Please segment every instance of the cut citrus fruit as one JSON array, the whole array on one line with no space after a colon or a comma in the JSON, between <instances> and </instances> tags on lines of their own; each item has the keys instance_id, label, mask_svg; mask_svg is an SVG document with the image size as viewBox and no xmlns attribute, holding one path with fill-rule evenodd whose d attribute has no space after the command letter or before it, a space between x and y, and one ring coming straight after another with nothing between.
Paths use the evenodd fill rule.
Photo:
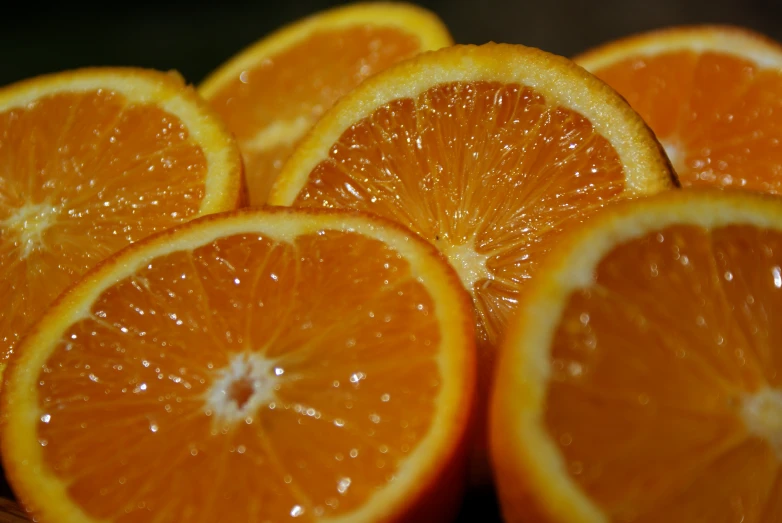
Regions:
<instances>
[{"instance_id":1,"label":"cut citrus fruit","mask_svg":"<svg viewBox=\"0 0 782 523\"><path fill-rule=\"evenodd\" d=\"M782 193L782 46L749 31L726 27L705 26L676 28L652 32L613 42L574 59L620 92L649 124L665 147L683 186L703 186L734 187L772 193Z\"/></svg>"},{"instance_id":2,"label":"cut citrus fruit","mask_svg":"<svg viewBox=\"0 0 782 523\"><path fill-rule=\"evenodd\" d=\"M397 224L359 214L279 210L242 212L203 218L136 244L108 260L62 296L33 329L9 364L3 396L3 459L9 481L25 505L43 522L152 521L281 521L292 517L307 521L427 521L458 509L459 471L464 480L465 437L474 389L474 342L470 301L453 271L434 248Z\"/></svg>"},{"instance_id":3,"label":"cut citrus fruit","mask_svg":"<svg viewBox=\"0 0 782 523\"><path fill-rule=\"evenodd\" d=\"M782 203L770 197L735 191L697 190L674 192L616 206L566 237L527 290L516 322L509 331L500 356L493 399L491 442L497 481L506 521L613 522L776 522L782 520L782 338L776 319L782 312Z\"/></svg>"},{"instance_id":4,"label":"cut citrus fruit","mask_svg":"<svg viewBox=\"0 0 782 523\"><path fill-rule=\"evenodd\" d=\"M0 294L5 298L0 306L0 370L22 334L63 289L98 262L119 249L154 232L204 214L233 209L239 204L242 193L241 159L236 144L210 109L177 74L135 69L88 69L36 78L0 89Z\"/></svg>"},{"instance_id":5,"label":"cut citrus fruit","mask_svg":"<svg viewBox=\"0 0 782 523\"><path fill-rule=\"evenodd\" d=\"M435 15L421 8L404 4L374 3L359 3L322 12L285 27L247 48L208 77L200 87L201 94L209 100L237 137L243 155L251 205L260 205L265 203L270 188L285 161L297 143L326 109L366 78L392 64L421 52L451 45L452 41L447 29Z\"/></svg>"},{"instance_id":6,"label":"cut citrus fruit","mask_svg":"<svg viewBox=\"0 0 782 523\"><path fill-rule=\"evenodd\" d=\"M310 207L334 207L366 210L400 222L434 244L448 257L475 301L479 342L479 386L486 397L490 380L494 347L502 337L507 318L514 312L520 290L535 273L538 262L564 230L604 204L627 197L653 193L672 186L671 175L658 143L640 118L606 85L565 59L522 46L489 44L484 46L457 46L425 54L389 69L362 83L322 118L286 164L270 197L271 204ZM479 433L477 448L484 448Z\"/></svg>"}]
</instances>

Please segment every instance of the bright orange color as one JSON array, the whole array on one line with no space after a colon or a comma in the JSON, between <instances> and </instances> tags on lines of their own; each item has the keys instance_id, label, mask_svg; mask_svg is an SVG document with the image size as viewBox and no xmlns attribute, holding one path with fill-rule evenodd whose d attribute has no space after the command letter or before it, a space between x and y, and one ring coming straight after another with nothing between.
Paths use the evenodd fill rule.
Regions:
<instances>
[{"instance_id":1,"label":"bright orange color","mask_svg":"<svg viewBox=\"0 0 782 523\"><path fill-rule=\"evenodd\" d=\"M775 200L706 193L669 195L619 207L571 235L533 285L501 358L494 406L493 437L498 480L508 521L632 521L641 523L737 521L771 523L782 519L782 334L775 318L782 313L782 204Z\"/></svg>"},{"instance_id":2,"label":"bright orange color","mask_svg":"<svg viewBox=\"0 0 782 523\"><path fill-rule=\"evenodd\" d=\"M470 303L454 272L430 246L394 224L361 215L330 212L310 213L279 210L228 214L202 219L136 244L94 270L45 315L9 366L3 398L3 459L8 478L19 498L43 522L116 522L249 521L315 520L329 516L345 522L388 521L431 521L451 516L458 510L467 430L474 390L474 347Z\"/></svg>"},{"instance_id":3,"label":"bright orange color","mask_svg":"<svg viewBox=\"0 0 782 523\"><path fill-rule=\"evenodd\" d=\"M413 5L377 3L359 3L322 12L279 30L243 51L205 80L200 89L237 137L243 154L251 205L265 204L270 189L285 160L314 122L341 97L370 75L423 51L451 45L451 40L447 30L435 15Z\"/></svg>"},{"instance_id":4,"label":"bright orange color","mask_svg":"<svg viewBox=\"0 0 782 523\"><path fill-rule=\"evenodd\" d=\"M575 60L619 91L649 124L664 145L684 186L709 186L741 188L772 193L782 193L782 46L750 32L735 28L707 27L680 28L650 33L615 42L589 52Z\"/></svg>"},{"instance_id":5,"label":"bright orange color","mask_svg":"<svg viewBox=\"0 0 782 523\"><path fill-rule=\"evenodd\" d=\"M518 285L531 274L564 224L548 231L552 222L560 224L571 215L573 207L616 198L624 188L622 165L608 142L594 131L586 118L566 108L547 109L545 98L527 87L495 82L473 82L469 84L450 83L431 87L413 99L395 100L355 124L341 136L325 160L317 165L292 205L299 207L330 207L368 210L406 225L451 256L475 302L479 318L479 337L492 345L498 343L512 310ZM464 121L479 122L489 121L488 138L457 129L453 136L443 131ZM535 150L535 157L544 159L560 157L571 143L580 148L563 162L532 168L535 159L523 154L525 146ZM543 202L559 192L562 196L556 209L546 210ZM589 174L590 187L572 174L577 171ZM513 219L514 210L531 205L527 214ZM445 173L464 173L466 180L456 176L437 177L439 168ZM536 127L534 136L522 139L524 132ZM541 232L548 241L529 241ZM447 143L465 138L465 144ZM553 188L541 179L553 179ZM522 255L517 249L522 244L526 244ZM466 152L452 154L462 146Z\"/></svg>"},{"instance_id":6,"label":"bright orange color","mask_svg":"<svg viewBox=\"0 0 782 523\"><path fill-rule=\"evenodd\" d=\"M200 215L236 208L241 196L241 162L235 143L206 105L177 75L132 69L93 69L42 77L0 89L0 296L0 370L22 335L63 289L108 255L145 236Z\"/></svg>"},{"instance_id":7,"label":"bright orange color","mask_svg":"<svg viewBox=\"0 0 782 523\"><path fill-rule=\"evenodd\" d=\"M381 73L356 89L320 121L287 164L269 201L274 204L367 210L406 225L440 249L456 269L474 300L479 347L479 381L486 401L493 366L494 348L501 341L508 318L514 313L520 291L536 271L539 263L563 231L606 203L634 194L651 193L671 186L670 175L654 139L637 116L611 90L564 59L519 46L490 45L479 47L455 47L431 53ZM615 147L603 133L609 131L636 138ZM630 168L622 158L636 157Z\"/></svg>"}]
</instances>

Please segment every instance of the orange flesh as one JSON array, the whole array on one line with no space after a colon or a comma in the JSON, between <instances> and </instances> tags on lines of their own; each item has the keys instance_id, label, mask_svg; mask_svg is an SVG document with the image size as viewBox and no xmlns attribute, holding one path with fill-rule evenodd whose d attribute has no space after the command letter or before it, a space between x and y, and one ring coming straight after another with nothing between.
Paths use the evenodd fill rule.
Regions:
<instances>
[{"instance_id":1,"label":"orange flesh","mask_svg":"<svg viewBox=\"0 0 782 523\"><path fill-rule=\"evenodd\" d=\"M397 252L382 243L354 234L329 231L299 238L291 245L252 235L230 236L191 251L180 251L156 259L148 266L102 293L87 318L69 328L44 366L37 392L40 407L38 433L48 467L67 485L69 495L92 517L122 522L151 521L155 515L171 521L281 521L295 515L304 521L343 514L362 505L378 489L393 481L401 464L428 432L439 390L440 335L431 297ZM259 374L239 372L222 387L221 374L231 366L246 367L253 361Z\"/></svg>"},{"instance_id":2,"label":"orange flesh","mask_svg":"<svg viewBox=\"0 0 782 523\"><path fill-rule=\"evenodd\" d=\"M349 208L367 210L406 225L446 253L472 295L476 309L479 350L479 387L486 402L495 348L503 336L506 322L516 309L519 292L562 231L611 200L618 198L624 187L624 176L619 158L608 142L594 131L589 121L572 111L547 104L544 98L527 87L486 82L437 85L414 99L397 99L348 129L331 149L329 158L315 167L293 206Z\"/></svg>"},{"instance_id":3,"label":"orange flesh","mask_svg":"<svg viewBox=\"0 0 782 523\"><path fill-rule=\"evenodd\" d=\"M782 193L782 72L762 69L752 62L730 55L713 52L698 54L686 50L647 57L631 57L594 73L618 91L647 122L666 148L683 186L706 186L735 187L771 193Z\"/></svg>"},{"instance_id":4,"label":"orange flesh","mask_svg":"<svg viewBox=\"0 0 782 523\"><path fill-rule=\"evenodd\" d=\"M263 60L253 68L243 72L210 98L210 102L237 138L243 155L251 205L265 204L270 189L285 161L303 136L322 114L340 98L369 76L401 60L411 57L420 51L420 39L415 35L395 28L367 26L318 31L285 51Z\"/></svg>"},{"instance_id":5,"label":"orange flesh","mask_svg":"<svg viewBox=\"0 0 782 523\"><path fill-rule=\"evenodd\" d=\"M154 232L185 221L198 212L204 193L204 179L207 167L201 148L190 140L187 131L177 118L152 105L130 104L117 92L95 92L59 94L44 98L26 106L0 113L0 295L5 298L0 305L0 365L8 358L21 335L64 288L111 253Z\"/></svg>"},{"instance_id":6,"label":"orange flesh","mask_svg":"<svg viewBox=\"0 0 782 523\"><path fill-rule=\"evenodd\" d=\"M767 439L750 430L742 417L746 399L766 388L782 391L782 336L776 315L782 310L782 233L735 225L710 231L690 226L676 226L617 247L599 265L594 286L571 295L552 345L552 374L546 402L546 428L564 456L570 475L606 512L612 521L655 522L725 521L777 522L782 516L782 431Z\"/></svg>"}]
</instances>

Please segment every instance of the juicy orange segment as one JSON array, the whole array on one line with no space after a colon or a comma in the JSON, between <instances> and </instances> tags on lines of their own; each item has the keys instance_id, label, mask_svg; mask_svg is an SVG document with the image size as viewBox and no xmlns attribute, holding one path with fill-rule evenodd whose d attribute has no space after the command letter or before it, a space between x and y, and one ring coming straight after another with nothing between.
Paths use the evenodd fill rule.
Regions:
<instances>
[{"instance_id":1,"label":"juicy orange segment","mask_svg":"<svg viewBox=\"0 0 782 523\"><path fill-rule=\"evenodd\" d=\"M779 101L782 96L782 47L752 32L730 28L704 26L653 32L612 43L589 52L575 60L619 91L650 125L664 146L684 186L734 187L772 193L782 192L782 177L779 173L782 166L782 108Z\"/></svg>"},{"instance_id":2,"label":"juicy orange segment","mask_svg":"<svg viewBox=\"0 0 782 523\"><path fill-rule=\"evenodd\" d=\"M493 425L493 453L506 516L511 521L599 521L678 522L739 520L771 523L782 515L782 354L773 318L782 307L782 205L773 200L707 192L657 197L609 211L569 237L531 288L501 356L494 398ZM534 500L525 507L517 500L525 495Z\"/></svg>"},{"instance_id":3,"label":"juicy orange segment","mask_svg":"<svg viewBox=\"0 0 782 523\"><path fill-rule=\"evenodd\" d=\"M359 3L322 12L290 25L257 42L233 58L204 81L200 88L201 94L208 99L238 139L244 160L251 204L260 205L265 203L270 189L284 162L299 141L323 113L337 100L369 76L401 60L409 58L423 51L452 45L451 37L443 24L434 14L416 6L379 3Z\"/></svg>"},{"instance_id":4,"label":"juicy orange segment","mask_svg":"<svg viewBox=\"0 0 782 523\"><path fill-rule=\"evenodd\" d=\"M550 244L537 238L556 234L578 206L599 206L601 201L614 199L624 190L624 172L616 152L582 115L561 107L547 108L544 97L518 84L479 81L447 83L431 87L416 97L394 100L350 127L335 143L327 158L315 167L293 202L294 206L366 209L409 226L443 250L459 273L465 287L474 295L483 337L492 344L497 343L513 306L518 285L531 274ZM476 122L486 135L459 130L449 137L447 132L465 122ZM536 132L526 140L522 138L531 128ZM580 174L590 177L588 184L581 181ZM464 143L454 142L464 132ZM557 196L557 206L550 203Z\"/></svg>"},{"instance_id":5,"label":"juicy orange segment","mask_svg":"<svg viewBox=\"0 0 782 523\"><path fill-rule=\"evenodd\" d=\"M432 247L393 224L360 215L258 211L205 218L132 246L91 273L48 311L9 366L4 394L2 443L5 470L19 498L40 521L185 521L197 516L205 521L264 521L268 520L413 521L457 509L464 444L474 387L474 344L469 300L454 273Z\"/></svg>"},{"instance_id":6,"label":"juicy orange segment","mask_svg":"<svg viewBox=\"0 0 782 523\"><path fill-rule=\"evenodd\" d=\"M201 215L235 208L241 197L241 162L236 145L210 110L177 75L132 69L93 69L43 77L0 89L0 292L5 298L0 306L0 367L26 330L64 288L108 255L147 235Z\"/></svg>"},{"instance_id":7,"label":"juicy orange segment","mask_svg":"<svg viewBox=\"0 0 782 523\"><path fill-rule=\"evenodd\" d=\"M447 256L473 297L480 348L480 381L488 395L494 348L502 338L507 320L514 313L520 292L561 232L603 205L630 196L652 193L673 186L660 148L639 118L606 86L565 60L522 46L488 45L479 47L454 47L424 55L374 76L342 100L316 126L284 167L270 198L271 204L367 210L404 224L433 244Z\"/></svg>"}]
</instances>

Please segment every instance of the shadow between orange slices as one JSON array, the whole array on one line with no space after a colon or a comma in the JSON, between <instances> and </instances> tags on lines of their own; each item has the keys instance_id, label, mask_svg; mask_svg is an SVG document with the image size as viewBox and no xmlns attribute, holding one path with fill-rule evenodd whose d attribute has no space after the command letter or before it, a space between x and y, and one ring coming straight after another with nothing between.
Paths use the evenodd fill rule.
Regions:
<instances>
[{"instance_id":1,"label":"shadow between orange slices","mask_svg":"<svg viewBox=\"0 0 782 523\"><path fill-rule=\"evenodd\" d=\"M270 196L270 204L312 208L344 208L371 212L405 225L438 248L449 260L474 300L479 353L479 416L485 416L496 347L528 281L534 280L540 262L563 233L605 205L628 198L642 197L676 186L665 153L641 118L608 86L568 60L538 50L516 45L489 44L481 46L456 46L424 54L390 68L365 81L328 111L299 145L280 174ZM486 478L485 441L481 432L476 441L475 476ZM479 420L479 433L485 424Z\"/></svg>"}]
</instances>

